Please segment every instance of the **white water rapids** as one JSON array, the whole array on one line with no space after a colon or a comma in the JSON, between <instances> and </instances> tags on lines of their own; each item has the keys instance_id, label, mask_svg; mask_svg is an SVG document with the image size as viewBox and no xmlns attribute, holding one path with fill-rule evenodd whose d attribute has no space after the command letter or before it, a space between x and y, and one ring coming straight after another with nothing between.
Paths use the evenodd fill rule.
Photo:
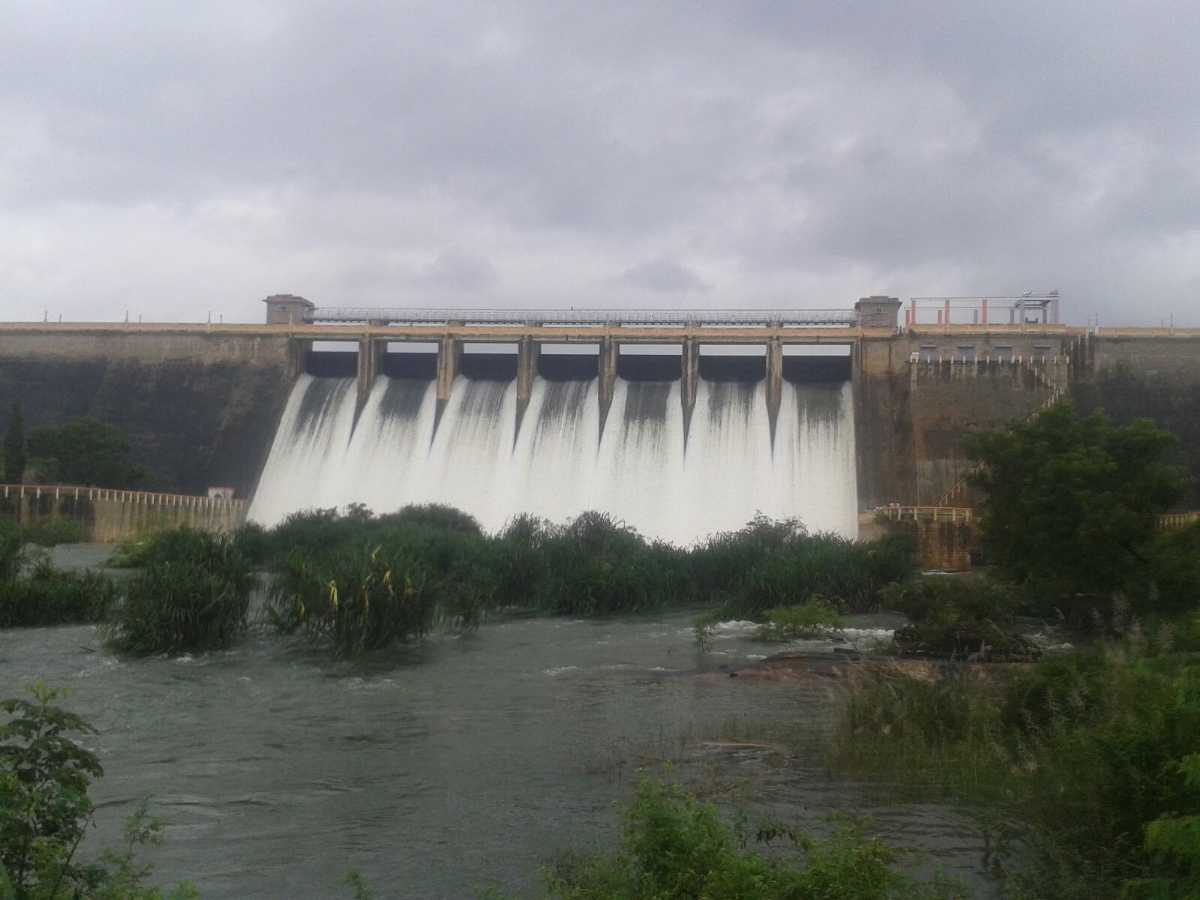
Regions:
<instances>
[{"instance_id":1,"label":"white water rapids","mask_svg":"<svg viewBox=\"0 0 1200 900\"><path fill-rule=\"evenodd\" d=\"M560 523L588 509L608 512L648 536L686 545L713 532L739 528L758 512L773 518L798 517L811 531L834 531L853 538L858 533L853 408L850 384L785 383L773 448L770 435L765 384L701 380L686 445L679 382L617 381L610 412L601 435L596 379L569 381L537 379L519 431L516 426L516 382L458 378L440 421L436 421L435 384L426 380L379 376L356 424L354 379L302 376L292 390L248 516L269 527L296 510L362 503L381 514L409 503L436 502L452 505L473 514L487 530L498 530L517 513L532 513Z\"/></svg>"}]
</instances>

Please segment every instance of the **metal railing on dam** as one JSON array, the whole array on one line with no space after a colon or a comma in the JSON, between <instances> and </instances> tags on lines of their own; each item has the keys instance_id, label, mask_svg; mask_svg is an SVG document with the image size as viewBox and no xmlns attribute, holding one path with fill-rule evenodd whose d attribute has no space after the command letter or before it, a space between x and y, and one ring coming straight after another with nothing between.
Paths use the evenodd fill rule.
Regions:
<instances>
[{"instance_id":1,"label":"metal railing on dam","mask_svg":"<svg viewBox=\"0 0 1200 900\"><path fill-rule=\"evenodd\" d=\"M552 326L563 325L616 326L759 326L769 328L792 326L853 326L859 323L859 314L851 309L680 309L653 308L647 309L529 308L520 309L372 307L319 307L303 316L306 322L371 323L383 325L434 324Z\"/></svg>"},{"instance_id":2,"label":"metal railing on dam","mask_svg":"<svg viewBox=\"0 0 1200 900\"><path fill-rule=\"evenodd\" d=\"M79 521L88 540L101 543L117 542L161 529L184 526L211 531L229 532L244 523L249 505L247 500L227 497L177 494L70 485L0 484L0 515L26 526L56 519Z\"/></svg>"}]
</instances>

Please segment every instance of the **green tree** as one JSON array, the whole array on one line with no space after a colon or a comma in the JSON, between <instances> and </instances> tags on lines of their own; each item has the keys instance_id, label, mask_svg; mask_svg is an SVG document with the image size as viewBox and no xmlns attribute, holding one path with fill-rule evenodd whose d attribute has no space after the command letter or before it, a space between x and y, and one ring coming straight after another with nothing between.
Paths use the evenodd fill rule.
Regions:
<instances>
[{"instance_id":1,"label":"green tree","mask_svg":"<svg viewBox=\"0 0 1200 900\"><path fill-rule=\"evenodd\" d=\"M1147 579L1158 516L1186 492L1187 483L1181 471L1167 462L1176 444L1173 436L1143 419L1123 427L1114 426L1101 412L1080 418L1070 404L1061 402L1026 422L1014 424L1004 430L973 435L966 441L968 452L982 464L973 484L983 492L981 528L985 552L1002 573L1016 581L1034 584L1060 599L1067 596L1108 597Z\"/></svg>"},{"instance_id":2,"label":"green tree","mask_svg":"<svg viewBox=\"0 0 1200 900\"><path fill-rule=\"evenodd\" d=\"M93 419L81 418L60 426L48 426L35 429L30 434L28 443L29 455L40 461L46 473L52 473L53 479L62 483L115 488L130 488L145 477L144 470L130 463L128 458L130 448L127 435L119 428Z\"/></svg>"},{"instance_id":3,"label":"green tree","mask_svg":"<svg viewBox=\"0 0 1200 900\"><path fill-rule=\"evenodd\" d=\"M23 418L20 402L13 404L4 441L4 479L6 483L21 483L26 465L26 445Z\"/></svg>"}]
</instances>

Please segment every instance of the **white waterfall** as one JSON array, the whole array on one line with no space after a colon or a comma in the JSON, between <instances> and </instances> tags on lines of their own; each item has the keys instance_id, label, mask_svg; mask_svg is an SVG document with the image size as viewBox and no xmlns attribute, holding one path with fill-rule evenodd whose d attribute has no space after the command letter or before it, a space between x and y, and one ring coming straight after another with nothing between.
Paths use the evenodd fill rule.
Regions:
<instances>
[{"instance_id":1,"label":"white waterfall","mask_svg":"<svg viewBox=\"0 0 1200 900\"><path fill-rule=\"evenodd\" d=\"M759 512L774 518L798 517L812 530L857 535L857 512L853 407L850 385L785 383L773 447L764 384L701 380L686 442L679 382L617 381L609 414L601 429L597 380L535 380L529 404L518 429L516 382L458 378L439 421L433 382L379 376L356 424L354 380L302 376L293 389L248 515L252 520L271 526L296 510L362 503L381 514L418 501L445 503L474 514L486 529L497 530L522 511L560 522L590 509L608 512L649 536L685 545L716 531L738 528Z\"/></svg>"}]
</instances>

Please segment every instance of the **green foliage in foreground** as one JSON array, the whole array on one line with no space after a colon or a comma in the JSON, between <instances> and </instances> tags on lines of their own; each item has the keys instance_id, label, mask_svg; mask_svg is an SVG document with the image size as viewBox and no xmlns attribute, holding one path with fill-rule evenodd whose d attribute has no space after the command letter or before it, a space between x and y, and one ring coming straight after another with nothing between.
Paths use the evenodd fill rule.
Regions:
<instances>
[{"instance_id":1,"label":"green foliage in foreground","mask_svg":"<svg viewBox=\"0 0 1200 900\"><path fill-rule=\"evenodd\" d=\"M116 609L107 629L109 642L117 651L138 655L217 649L229 646L246 628L250 594L256 582L248 561L229 537L186 529L161 534L147 553L143 571L127 583L125 602Z\"/></svg>"},{"instance_id":2,"label":"green foliage in foreground","mask_svg":"<svg viewBox=\"0 0 1200 900\"><path fill-rule=\"evenodd\" d=\"M88 736L96 733L83 719L53 704L60 695L39 685L33 689L33 700L11 699L0 701L0 709L8 718L0 727L0 897L18 900L73 900L84 897L100 900L160 900L164 893L145 884L151 869L135 862L138 847L158 842L161 826L147 817L144 804L127 824L123 849L105 853L90 864L78 860L78 851L93 818L94 807L87 793L92 780L104 774L96 754L78 744L71 735ZM184 886L171 893L172 898L196 897L194 890Z\"/></svg>"},{"instance_id":3,"label":"green foliage in foreground","mask_svg":"<svg viewBox=\"0 0 1200 900\"><path fill-rule=\"evenodd\" d=\"M746 898L774 898L778 900L882 900L957 896L950 886L917 882L896 870L897 854L877 839L868 838L855 828L845 828L827 840L818 840L783 827L760 828L753 840L764 845L780 838L789 838L794 853L763 855L748 848L750 837L723 824L714 806L702 803L677 787L643 781L625 816L621 851L613 856L567 855L546 870L549 895L560 900L739 900Z\"/></svg>"},{"instance_id":4,"label":"green foliage in foreground","mask_svg":"<svg viewBox=\"0 0 1200 900\"><path fill-rule=\"evenodd\" d=\"M1002 834L1014 839L1006 860L1017 896L1033 898L1180 898L1200 896L1200 762L1200 658L1176 649L1200 627L1194 622L1173 636L1133 637L1122 643L1035 664L1005 683L954 675L932 681L904 678L877 681L850 698L832 748L835 761L850 772L920 785L922 797L935 788L965 799Z\"/></svg>"},{"instance_id":5,"label":"green foliage in foreground","mask_svg":"<svg viewBox=\"0 0 1200 900\"><path fill-rule=\"evenodd\" d=\"M1121 428L1113 425L1100 413L1082 418L1066 403L1049 408L1028 422L1012 424L1008 429L969 436L966 448L982 465L974 485L984 493L981 526L985 554L1003 573L1018 584L1037 584L1042 595L1071 619L1085 618L1117 590L1138 598L1141 586L1152 579L1149 562L1156 535L1157 518L1184 494L1187 485L1182 472L1167 462L1175 446L1172 435L1143 420Z\"/></svg>"},{"instance_id":6,"label":"green foliage in foreground","mask_svg":"<svg viewBox=\"0 0 1200 900\"><path fill-rule=\"evenodd\" d=\"M766 623L758 630L757 639L767 641L788 641L798 639L818 639L827 638L837 633L841 629L842 619L836 609L819 597L814 597L806 603L797 606L776 608L766 611Z\"/></svg>"}]
</instances>

